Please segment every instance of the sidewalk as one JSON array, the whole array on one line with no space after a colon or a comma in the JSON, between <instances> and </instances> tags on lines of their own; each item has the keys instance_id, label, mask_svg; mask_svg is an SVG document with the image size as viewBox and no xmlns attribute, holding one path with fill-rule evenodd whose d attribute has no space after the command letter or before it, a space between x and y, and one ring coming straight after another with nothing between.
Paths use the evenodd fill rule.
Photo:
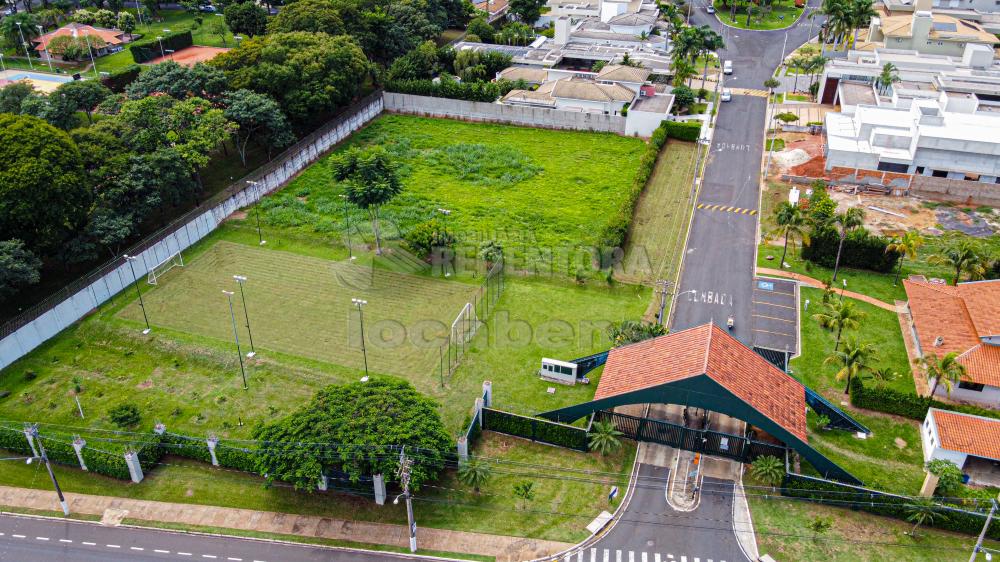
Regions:
<instances>
[{"instance_id":1,"label":"sidewalk","mask_svg":"<svg viewBox=\"0 0 1000 562\"><path fill-rule=\"evenodd\" d=\"M66 497L72 513L104 516L107 510L112 510L106 520L120 522L123 517L152 522L162 522L299 536L324 538L403 547L409 546L407 526L342 520L322 517L188 504L171 503L92 495L67 493ZM428 550L494 556L498 561L530 559L551 554L570 547L569 543L420 527L417 534L420 548ZM50 490L29 489L0 486L0 505L38 510L58 510L55 494Z\"/></svg>"},{"instance_id":2,"label":"sidewalk","mask_svg":"<svg viewBox=\"0 0 1000 562\"><path fill-rule=\"evenodd\" d=\"M824 284L819 280L797 273L781 270L769 268L757 267L756 272L761 275L768 275L793 279L808 286L818 288L824 288ZM899 312L896 306L863 294L850 291L843 291L837 290L836 292L839 296L842 292L845 296L865 302L886 310L894 312Z\"/></svg>"}]
</instances>

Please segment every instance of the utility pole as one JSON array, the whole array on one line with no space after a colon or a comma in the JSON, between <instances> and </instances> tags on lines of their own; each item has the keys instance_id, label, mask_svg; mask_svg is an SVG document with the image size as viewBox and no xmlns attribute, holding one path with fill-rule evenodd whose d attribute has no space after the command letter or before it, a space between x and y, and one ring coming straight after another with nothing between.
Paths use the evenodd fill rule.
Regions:
<instances>
[{"instance_id":1,"label":"utility pole","mask_svg":"<svg viewBox=\"0 0 1000 562\"><path fill-rule=\"evenodd\" d=\"M656 283L660 300L660 305L657 319L657 323L661 325L663 324L663 318L666 305L666 298L668 294L668 289L673 283L667 280L658 280Z\"/></svg>"},{"instance_id":2,"label":"utility pole","mask_svg":"<svg viewBox=\"0 0 1000 562\"><path fill-rule=\"evenodd\" d=\"M234 292L223 290L222 291L227 297L230 311L235 343L243 382L243 390L248 390L245 368L239 342L237 326L232 302L232 298Z\"/></svg>"},{"instance_id":3,"label":"utility pole","mask_svg":"<svg viewBox=\"0 0 1000 562\"><path fill-rule=\"evenodd\" d=\"M365 376L369 377L365 339L363 317L363 306L367 305L367 301L362 299L352 298L352 303L356 305L359 313L360 328L361 336L361 345L363 354L365 371Z\"/></svg>"},{"instance_id":4,"label":"utility pole","mask_svg":"<svg viewBox=\"0 0 1000 562\"><path fill-rule=\"evenodd\" d=\"M151 330L151 329L139 286L135 272L134 267L132 262L138 258L126 254L122 256L129 263L131 272L133 277L133 282L138 298L140 307L142 311L146 327L146 329L141 333L148 334Z\"/></svg>"},{"instance_id":5,"label":"utility pole","mask_svg":"<svg viewBox=\"0 0 1000 562\"><path fill-rule=\"evenodd\" d=\"M396 497L393 503L397 505L400 496L404 497L406 505L409 528L409 536L410 552L417 552L416 533L416 525L412 506L411 495L409 486L412 466L412 460L405 456L405 446L401 449L399 467L397 474L403 487L403 493Z\"/></svg>"},{"instance_id":6,"label":"utility pole","mask_svg":"<svg viewBox=\"0 0 1000 562\"><path fill-rule=\"evenodd\" d=\"M242 303L246 322L246 326L248 330L249 341L251 348L251 352L247 353L247 358L253 358L256 354L252 338L252 333L250 327L250 323L245 298L244 289L243 285L247 281L247 277L240 275L234 275L233 278L239 284Z\"/></svg>"},{"instance_id":7,"label":"utility pole","mask_svg":"<svg viewBox=\"0 0 1000 562\"><path fill-rule=\"evenodd\" d=\"M40 460L45 463L47 470L56 492L64 515L68 516L70 512L66 501L52 469L41 439L38 433L38 428L35 424L31 429L34 438L39 450Z\"/></svg>"},{"instance_id":8,"label":"utility pole","mask_svg":"<svg viewBox=\"0 0 1000 562\"><path fill-rule=\"evenodd\" d=\"M263 246L267 241L262 238L262 234L260 222L260 215L259 211L260 203L260 198L254 206L256 222L256 227L258 235L259 241L259 245ZM252 186L256 191L258 188L258 182L249 180L248 179L247 184Z\"/></svg>"},{"instance_id":9,"label":"utility pole","mask_svg":"<svg viewBox=\"0 0 1000 562\"><path fill-rule=\"evenodd\" d=\"M990 526L993 517L997 509L997 501L991 499L991 508L973 551L968 562L975 562L978 553L982 547L982 544Z\"/></svg>"}]
</instances>

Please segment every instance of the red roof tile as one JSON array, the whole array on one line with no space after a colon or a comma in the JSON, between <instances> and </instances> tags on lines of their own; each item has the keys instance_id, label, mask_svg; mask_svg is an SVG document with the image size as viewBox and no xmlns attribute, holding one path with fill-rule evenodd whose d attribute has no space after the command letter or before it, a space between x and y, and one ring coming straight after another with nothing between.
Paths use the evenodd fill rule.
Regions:
<instances>
[{"instance_id":1,"label":"red roof tile","mask_svg":"<svg viewBox=\"0 0 1000 562\"><path fill-rule=\"evenodd\" d=\"M959 362L966 366L966 379L976 383L1000 387L1000 348L982 343L981 338L1000 334L1000 281L961 283L956 287L918 280L908 279L903 281L922 353L941 356L952 352L959 353ZM941 345L934 345L940 336Z\"/></svg>"},{"instance_id":2,"label":"red roof tile","mask_svg":"<svg viewBox=\"0 0 1000 562\"><path fill-rule=\"evenodd\" d=\"M100 28L78 23L70 23L58 29L35 38L30 41L37 44L35 50L41 51L47 48L49 43L55 38L61 36L83 37L86 36L99 37L105 41L108 45L117 45L127 42L125 32L110 29Z\"/></svg>"},{"instance_id":3,"label":"red roof tile","mask_svg":"<svg viewBox=\"0 0 1000 562\"><path fill-rule=\"evenodd\" d=\"M724 330L712 324L700 326L611 350L595 395L595 400L653 387L701 375L705 375L803 441L807 441L804 389L800 383L739 342Z\"/></svg>"},{"instance_id":4,"label":"red roof tile","mask_svg":"<svg viewBox=\"0 0 1000 562\"><path fill-rule=\"evenodd\" d=\"M989 459L1000 460L1000 420L936 409L932 408L929 412L936 426L940 447L948 450L960 452Z\"/></svg>"}]
</instances>

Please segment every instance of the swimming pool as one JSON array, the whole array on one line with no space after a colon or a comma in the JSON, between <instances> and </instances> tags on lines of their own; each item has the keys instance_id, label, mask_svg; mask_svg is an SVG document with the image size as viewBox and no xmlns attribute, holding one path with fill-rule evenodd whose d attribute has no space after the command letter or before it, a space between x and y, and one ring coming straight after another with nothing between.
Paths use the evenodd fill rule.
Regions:
<instances>
[{"instance_id":1,"label":"swimming pool","mask_svg":"<svg viewBox=\"0 0 1000 562\"><path fill-rule=\"evenodd\" d=\"M62 83L74 80L71 76L42 73L18 70L16 71L7 71L4 75L0 77L11 81L30 80L34 81L35 80Z\"/></svg>"}]
</instances>

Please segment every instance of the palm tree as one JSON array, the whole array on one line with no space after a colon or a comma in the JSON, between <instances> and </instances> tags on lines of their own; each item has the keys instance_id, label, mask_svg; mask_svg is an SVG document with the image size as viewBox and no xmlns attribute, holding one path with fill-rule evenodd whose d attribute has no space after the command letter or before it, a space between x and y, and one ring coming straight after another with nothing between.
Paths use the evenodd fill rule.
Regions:
<instances>
[{"instance_id":1,"label":"palm tree","mask_svg":"<svg viewBox=\"0 0 1000 562\"><path fill-rule=\"evenodd\" d=\"M874 345L867 343L860 343L853 338L846 342L843 350L835 352L824 360L824 365L829 364L840 367L835 375L837 381L846 380L844 393L848 394L852 381L863 374L872 372L873 368L872 362L878 358Z\"/></svg>"},{"instance_id":2,"label":"palm tree","mask_svg":"<svg viewBox=\"0 0 1000 562\"><path fill-rule=\"evenodd\" d=\"M812 91L812 87L815 81L815 76L821 71L822 71L828 61L826 57L822 55L815 55L808 59L807 70L810 76L810 92Z\"/></svg>"},{"instance_id":3,"label":"palm tree","mask_svg":"<svg viewBox=\"0 0 1000 562\"><path fill-rule=\"evenodd\" d=\"M773 487L779 485L783 479L785 474L785 467L783 462L779 458L772 455L767 455L756 458L751 464L751 473L753 477Z\"/></svg>"},{"instance_id":4,"label":"palm tree","mask_svg":"<svg viewBox=\"0 0 1000 562\"><path fill-rule=\"evenodd\" d=\"M673 86L682 86L687 81L691 79L696 73L695 67L685 58L675 56L672 66L674 75L673 80Z\"/></svg>"},{"instance_id":5,"label":"palm tree","mask_svg":"<svg viewBox=\"0 0 1000 562\"><path fill-rule=\"evenodd\" d=\"M701 54L704 58L702 87L704 87L707 77L707 69L709 61L709 53L725 48L725 43L723 37L718 33L712 30L707 26L702 26L704 30L701 37Z\"/></svg>"},{"instance_id":6,"label":"palm tree","mask_svg":"<svg viewBox=\"0 0 1000 562\"><path fill-rule=\"evenodd\" d=\"M797 92L797 83L800 72L805 71L809 59L802 56L796 56L789 60L788 66L795 72L795 76L793 84L792 92Z\"/></svg>"},{"instance_id":7,"label":"palm tree","mask_svg":"<svg viewBox=\"0 0 1000 562\"><path fill-rule=\"evenodd\" d=\"M938 512L936 504L930 498L921 498L908 505L906 509L907 515L906 520L915 524L909 534L914 537L918 528L921 524L932 524L936 520L943 520L947 518L943 514Z\"/></svg>"},{"instance_id":8,"label":"palm tree","mask_svg":"<svg viewBox=\"0 0 1000 562\"><path fill-rule=\"evenodd\" d=\"M926 372L927 377L935 380L933 388L931 390L930 397L933 398L939 385L943 383L949 396L955 383L959 382L966 373L966 367L957 361L958 355L956 352L950 352L939 358L937 355L932 353L922 358L920 362Z\"/></svg>"},{"instance_id":9,"label":"palm tree","mask_svg":"<svg viewBox=\"0 0 1000 562\"><path fill-rule=\"evenodd\" d=\"M898 372L894 371L889 367L880 367L871 370L870 372L871 378L881 384L898 378L899 374Z\"/></svg>"},{"instance_id":10,"label":"palm tree","mask_svg":"<svg viewBox=\"0 0 1000 562\"><path fill-rule=\"evenodd\" d=\"M825 305L825 311L813 315L813 318L818 322L820 326L830 331L836 331L835 353L838 349L842 333L845 329L850 330L856 329L860 325L860 321L866 316L865 313L857 309L852 301L848 301L843 299L832 299Z\"/></svg>"},{"instance_id":11,"label":"palm tree","mask_svg":"<svg viewBox=\"0 0 1000 562\"><path fill-rule=\"evenodd\" d=\"M962 273L967 271L970 280L981 279L985 272L988 259L979 244L965 237L953 239L941 253L930 256L927 261L932 264L941 264L950 266L955 269L954 286L958 283Z\"/></svg>"},{"instance_id":12,"label":"palm tree","mask_svg":"<svg viewBox=\"0 0 1000 562\"><path fill-rule=\"evenodd\" d=\"M914 259L920 247L922 247L925 241L923 237L918 231L910 230L905 233L900 237L895 238L886 246L885 253L895 252L899 254L900 256L894 281L894 286L898 283L904 258L908 257Z\"/></svg>"},{"instance_id":13,"label":"palm tree","mask_svg":"<svg viewBox=\"0 0 1000 562\"><path fill-rule=\"evenodd\" d=\"M880 73L876 80L880 93L886 94L893 85L901 80L897 72L897 68L893 63L889 62L884 64Z\"/></svg>"},{"instance_id":14,"label":"palm tree","mask_svg":"<svg viewBox=\"0 0 1000 562\"><path fill-rule=\"evenodd\" d=\"M624 66L640 68L642 67L642 63L631 58L628 52L624 53L620 62L618 63Z\"/></svg>"},{"instance_id":15,"label":"palm tree","mask_svg":"<svg viewBox=\"0 0 1000 562\"><path fill-rule=\"evenodd\" d=\"M477 457L471 457L465 461L460 463L458 470L458 478L463 484L473 487L475 493L479 495L481 486L485 485L492 475L492 469L488 462Z\"/></svg>"},{"instance_id":16,"label":"palm tree","mask_svg":"<svg viewBox=\"0 0 1000 562\"><path fill-rule=\"evenodd\" d=\"M668 24L667 31L667 36L672 38L678 29L677 20L680 16L680 11L677 5L670 3L661 3L659 4L661 18Z\"/></svg>"},{"instance_id":17,"label":"palm tree","mask_svg":"<svg viewBox=\"0 0 1000 562\"><path fill-rule=\"evenodd\" d=\"M838 249L832 278L832 282L836 282L839 269L839 265L844 242L848 234L863 224L864 212L860 207L853 207L842 213L837 213L832 219L831 224L837 229L839 237Z\"/></svg>"},{"instance_id":18,"label":"palm tree","mask_svg":"<svg viewBox=\"0 0 1000 562\"><path fill-rule=\"evenodd\" d=\"M779 236L784 238L784 243L782 256L778 267L783 269L789 241L797 237L802 243L806 243L810 240L806 228L808 221L801 208L797 205L793 205L787 202L782 202L775 211L774 215L776 226L771 231L770 235L775 237Z\"/></svg>"},{"instance_id":19,"label":"palm tree","mask_svg":"<svg viewBox=\"0 0 1000 562\"><path fill-rule=\"evenodd\" d=\"M856 45L860 28L867 27L870 23L871 19L877 16L873 6L873 2L869 0L851 0L848 6L850 24L854 29L854 34L851 46L856 48Z\"/></svg>"},{"instance_id":20,"label":"palm tree","mask_svg":"<svg viewBox=\"0 0 1000 562\"><path fill-rule=\"evenodd\" d=\"M588 435L588 446L590 450L599 452L602 455L606 455L617 450L621 447L621 442L620 437L624 434L617 430L613 423L609 421L603 422L594 422Z\"/></svg>"}]
</instances>

